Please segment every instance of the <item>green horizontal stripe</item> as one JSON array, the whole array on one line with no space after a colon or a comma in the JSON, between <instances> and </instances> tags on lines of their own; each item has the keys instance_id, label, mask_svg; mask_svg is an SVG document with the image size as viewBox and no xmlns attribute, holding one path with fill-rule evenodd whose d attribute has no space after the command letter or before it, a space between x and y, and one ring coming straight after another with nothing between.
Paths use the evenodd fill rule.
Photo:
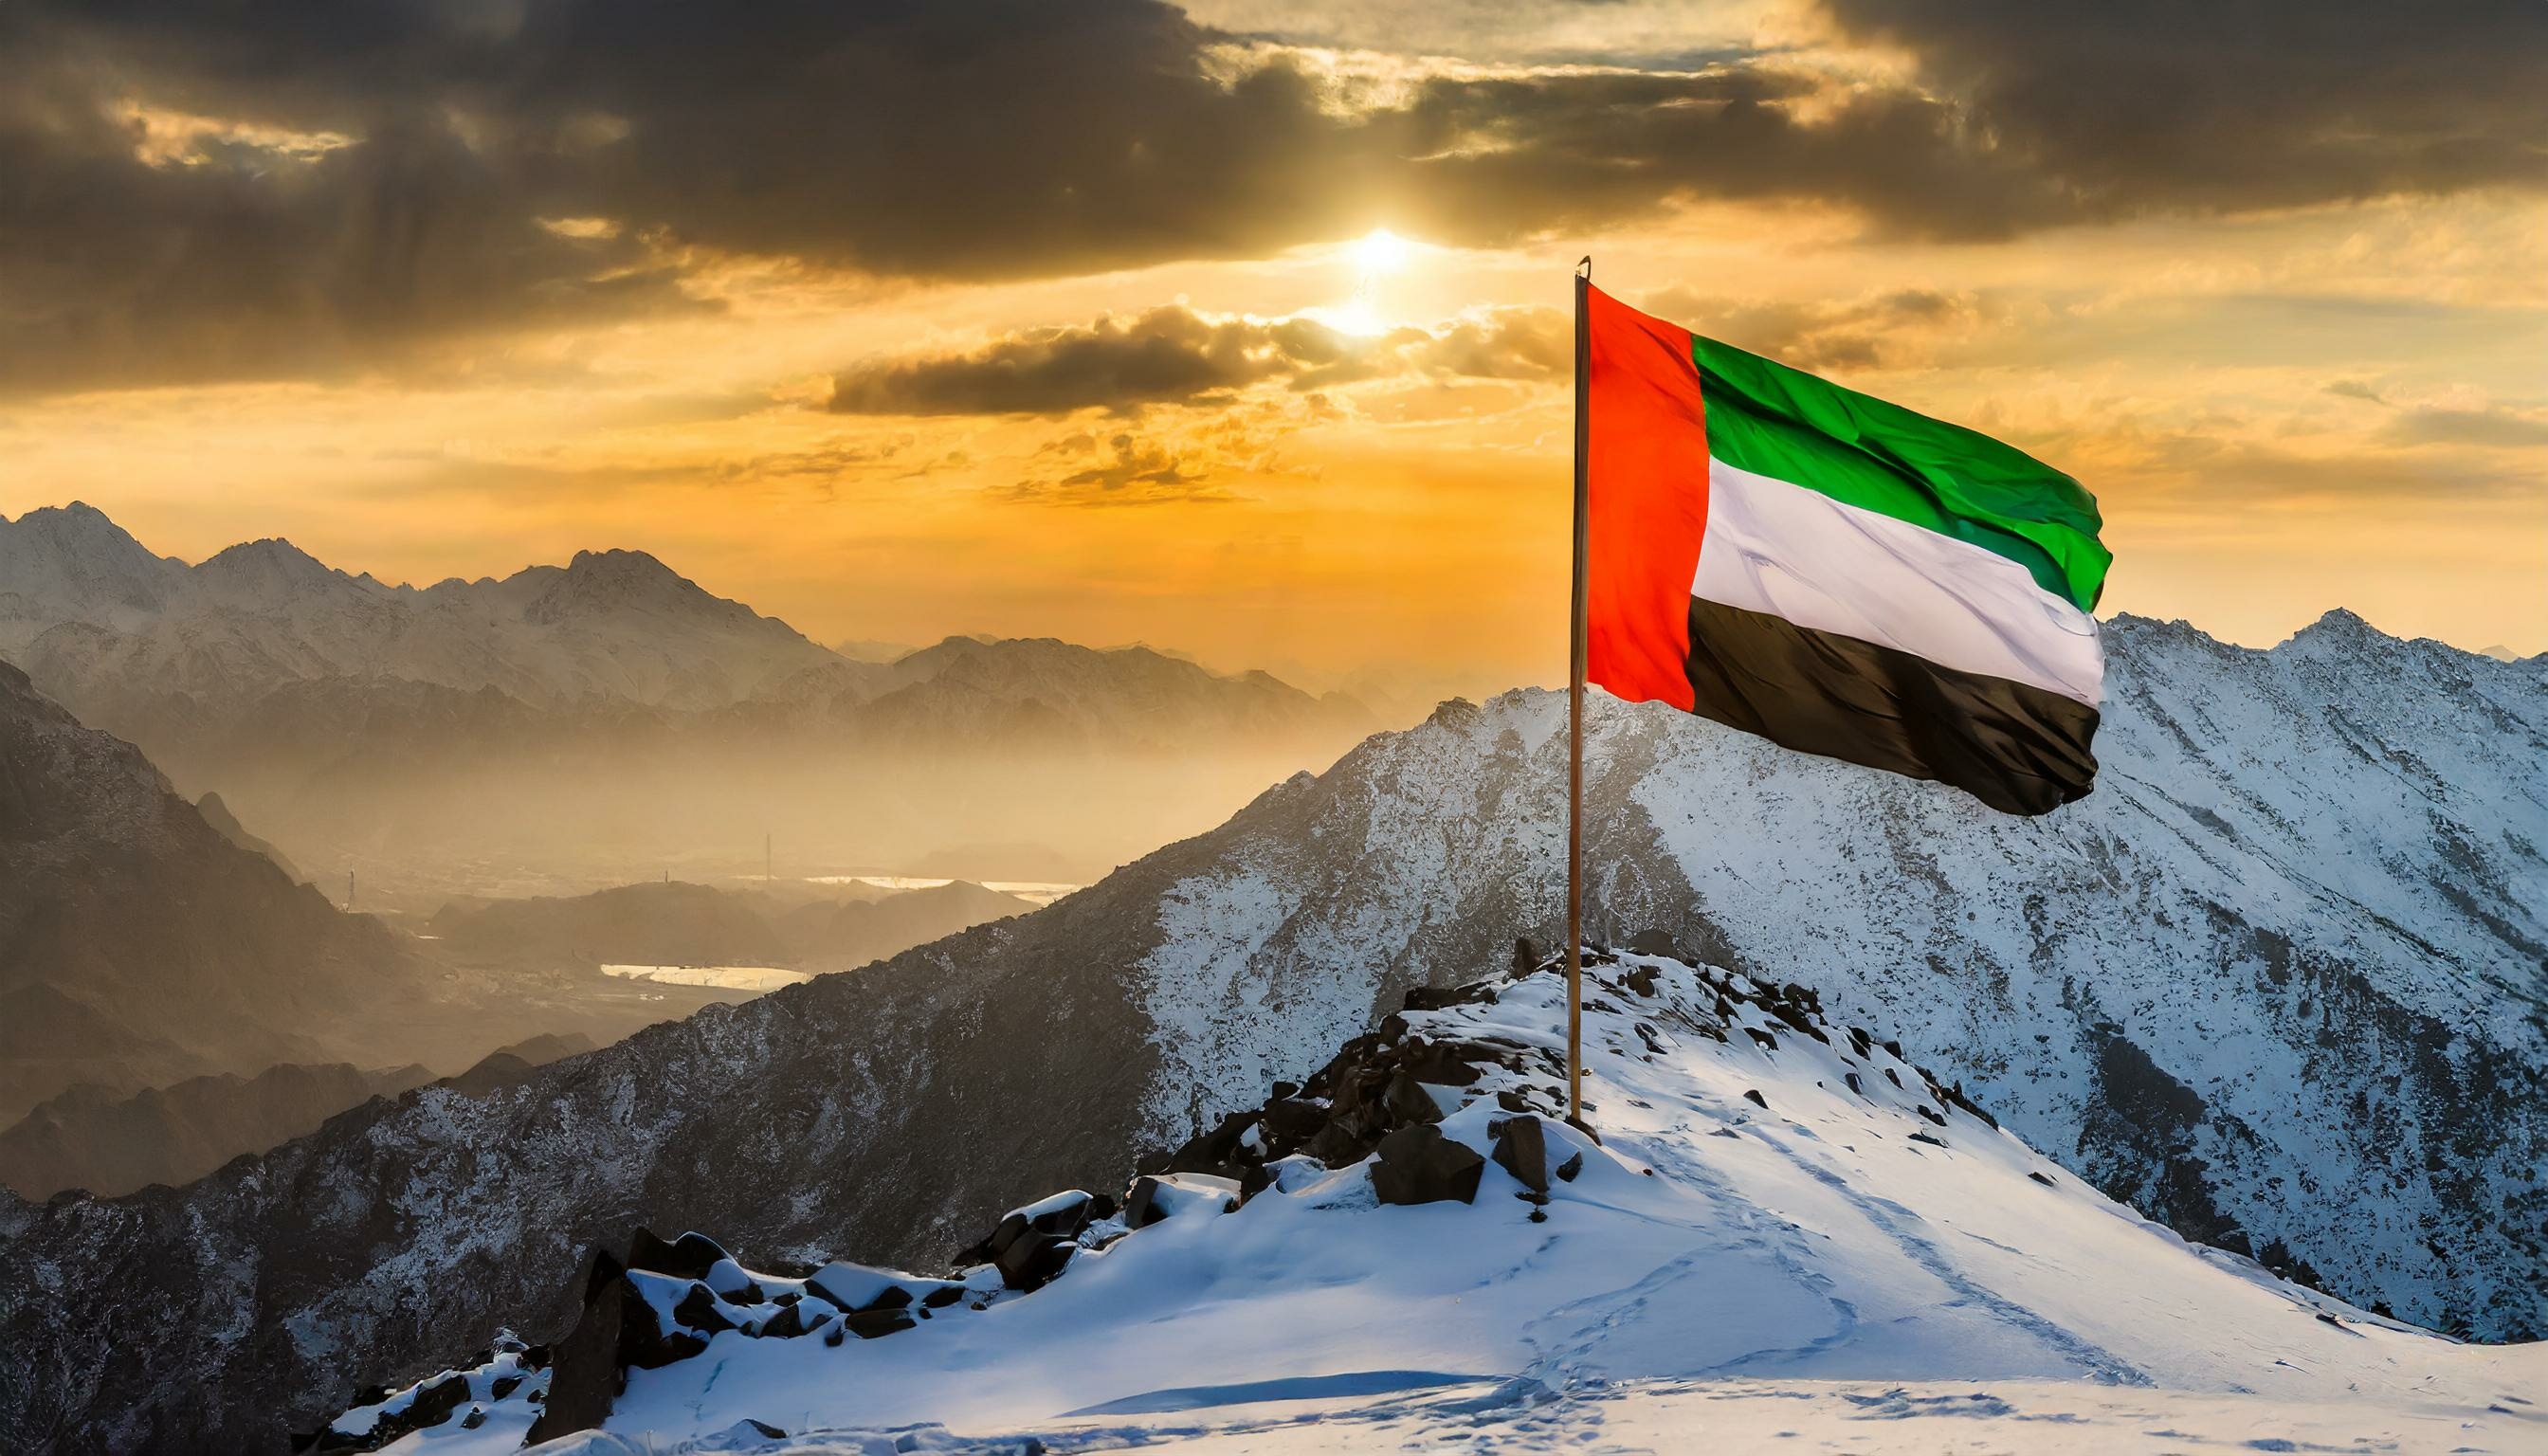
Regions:
<instances>
[{"instance_id":1,"label":"green horizontal stripe","mask_svg":"<svg viewBox=\"0 0 2548 1456\"><path fill-rule=\"evenodd\" d=\"M1796 485L1979 546L2023 565L2047 591L2087 610L2094 607L2113 555L2097 539L2103 523L2095 500L2075 480L1991 437L1841 387L1703 336L1694 340L1694 361L1699 371L1709 453L1729 466Z\"/></svg>"}]
</instances>

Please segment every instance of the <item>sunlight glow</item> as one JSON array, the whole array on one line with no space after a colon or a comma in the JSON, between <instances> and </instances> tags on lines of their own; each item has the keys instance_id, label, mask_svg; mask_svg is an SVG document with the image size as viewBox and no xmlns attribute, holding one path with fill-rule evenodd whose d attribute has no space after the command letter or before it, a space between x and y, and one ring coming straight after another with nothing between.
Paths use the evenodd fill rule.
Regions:
<instances>
[{"instance_id":1,"label":"sunlight glow","mask_svg":"<svg viewBox=\"0 0 2548 1456\"><path fill-rule=\"evenodd\" d=\"M1366 278L1396 273L1405 270L1411 256L1412 244L1385 228L1375 228L1353 244L1353 252L1361 272Z\"/></svg>"}]
</instances>

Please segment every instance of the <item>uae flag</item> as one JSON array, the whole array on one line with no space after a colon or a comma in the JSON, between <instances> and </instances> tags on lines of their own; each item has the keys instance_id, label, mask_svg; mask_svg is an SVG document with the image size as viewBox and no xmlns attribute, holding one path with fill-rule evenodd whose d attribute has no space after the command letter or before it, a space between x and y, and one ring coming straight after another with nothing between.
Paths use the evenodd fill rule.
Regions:
<instances>
[{"instance_id":1,"label":"uae flag","mask_svg":"<svg viewBox=\"0 0 2548 1456\"><path fill-rule=\"evenodd\" d=\"M1585 479L1587 679L1627 700L1661 700L1802 751L1954 785L2005 813L2040 814L2090 791L2104 668L2093 608L2110 561L2095 500L2077 482L2003 442L1835 385L1634 311L1581 282L1579 430Z\"/></svg>"}]
</instances>

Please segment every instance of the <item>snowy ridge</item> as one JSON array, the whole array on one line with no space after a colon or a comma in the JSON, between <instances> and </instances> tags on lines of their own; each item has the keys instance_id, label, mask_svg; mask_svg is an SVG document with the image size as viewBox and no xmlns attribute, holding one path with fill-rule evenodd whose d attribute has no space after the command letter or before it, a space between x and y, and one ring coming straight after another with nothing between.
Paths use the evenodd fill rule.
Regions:
<instances>
[{"instance_id":1,"label":"snowy ridge","mask_svg":"<svg viewBox=\"0 0 2548 1456\"><path fill-rule=\"evenodd\" d=\"M2381 1430L2421 1411L2466 1448L2511 1449L2548 1431L2519 1390L2548 1376L2547 1350L2462 1346L2278 1280L2247 1258L2190 1244L2081 1185L1866 1033L1827 1022L1810 990L1629 954L1587 966L1587 1103L1598 1139L1550 1117L1563 1095L1564 977L1553 968L1415 999L1316 1073L1190 1142L1123 1202L1071 1192L1017 1210L973 1252L1000 1251L943 1281L844 1264L786 1275L748 1271L699 1234L668 1245L640 1233L625 1274L605 1255L588 1285L585 1317L542 1373L490 1400L477 1370L458 1400L448 1373L347 1412L328 1427L335 1445L465 1454L513 1450L526 1430L584 1453L785 1448L805 1451L1074 1449L1191 1439L1212 1449L1331 1449L1346 1436L1333 1422L1435 1438L1451 1427L1540 1447L1616 1402L1684 1436L1716 1420L1673 1406L1716 1384L1739 1396L1770 1380L1854 1418L1889 1398L1914 1415L1927 1397L1830 1383L2017 1382L2081 1400L2128 1388L2140 1409L2194 1396L2296 1430L2326 1418ZM378 1426L380 1411L414 1409L417 1391L439 1391L446 1418L432 1429ZM1979 1397L1962 1417L2013 1415L2005 1401ZM1307 1402L1309 1413L1267 1417L1265 1402Z\"/></svg>"}]
</instances>

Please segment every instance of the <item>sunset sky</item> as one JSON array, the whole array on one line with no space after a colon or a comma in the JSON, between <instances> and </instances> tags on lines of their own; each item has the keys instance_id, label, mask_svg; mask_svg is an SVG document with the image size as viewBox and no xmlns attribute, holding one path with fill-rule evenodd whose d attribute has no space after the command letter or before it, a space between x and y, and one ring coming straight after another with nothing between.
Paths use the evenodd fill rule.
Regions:
<instances>
[{"instance_id":1,"label":"sunset sky","mask_svg":"<svg viewBox=\"0 0 2548 1456\"><path fill-rule=\"evenodd\" d=\"M819 638L927 642L956 631L1153 643L1328 686L1377 673L1424 690L1481 690L1562 675L1569 471L1568 270L1588 251L1606 290L1709 334L2003 437L2077 475L2101 499L2117 562L2103 608L2173 617L2261 645L2341 604L2393 632L2548 651L2548 6L2499 3L1619 0L1250 0L714 5L658 0L383 0L362 4L17 1L0 9L0 514L85 499L168 554L281 534L332 564L397 582L500 574L589 547L634 546Z\"/></svg>"}]
</instances>

